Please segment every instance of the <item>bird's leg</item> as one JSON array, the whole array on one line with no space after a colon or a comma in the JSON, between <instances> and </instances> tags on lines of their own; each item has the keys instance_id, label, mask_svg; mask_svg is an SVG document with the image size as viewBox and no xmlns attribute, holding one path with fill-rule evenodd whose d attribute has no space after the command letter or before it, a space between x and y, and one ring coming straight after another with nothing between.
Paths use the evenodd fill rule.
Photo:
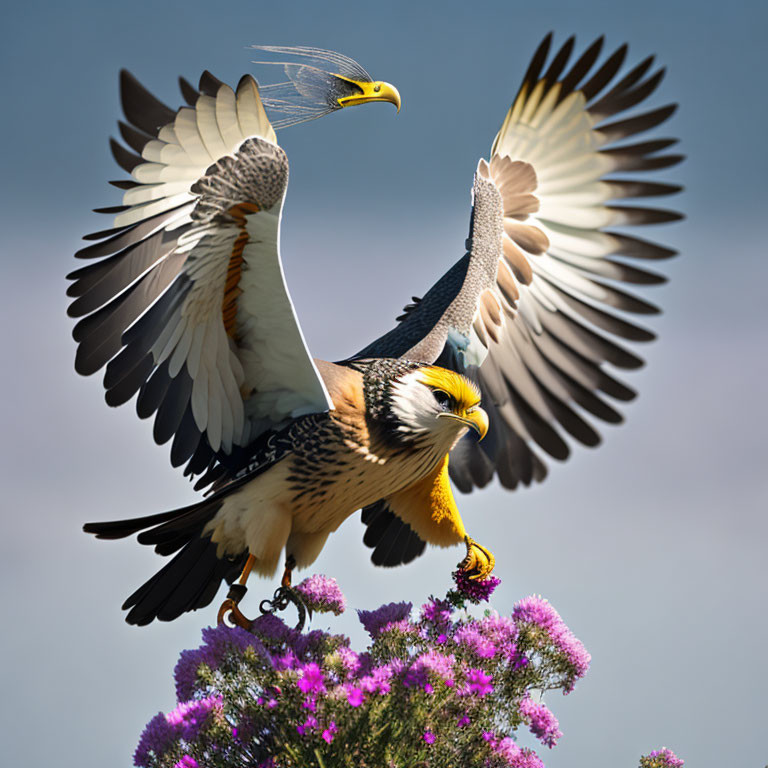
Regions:
<instances>
[{"instance_id":1,"label":"bird's leg","mask_svg":"<svg viewBox=\"0 0 768 768\"><path fill-rule=\"evenodd\" d=\"M245 565L237 582L231 585L227 598L222 604L218 612L217 621L219 624L224 623L225 618L228 614L232 622L236 625L249 630L252 622L239 609L238 604L244 596L247 590L245 585L255 562L255 557L249 554Z\"/></svg>"},{"instance_id":2,"label":"bird's leg","mask_svg":"<svg viewBox=\"0 0 768 768\"><path fill-rule=\"evenodd\" d=\"M459 565L460 569L470 574L469 578L483 581L487 579L492 572L495 565L495 558L491 552L486 548L480 545L467 535L465 539L467 550L466 556Z\"/></svg>"},{"instance_id":3,"label":"bird's leg","mask_svg":"<svg viewBox=\"0 0 768 768\"><path fill-rule=\"evenodd\" d=\"M291 588L292 572L296 565L296 561L293 555L288 555L285 566L284 573L281 580L281 586L285 588Z\"/></svg>"}]
</instances>

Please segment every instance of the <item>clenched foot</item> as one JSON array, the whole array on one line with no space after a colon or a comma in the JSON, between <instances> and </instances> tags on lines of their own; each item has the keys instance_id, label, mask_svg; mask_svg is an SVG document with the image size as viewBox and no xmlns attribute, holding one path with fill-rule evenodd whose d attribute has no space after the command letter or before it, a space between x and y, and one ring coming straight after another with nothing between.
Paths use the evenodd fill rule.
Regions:
<instances>
[{"instance_id":1,"label":"clenched foot","mask_svg":"<svg viewBox=\"0 0 768 768\"><path fill-rule=\"evenodd\" d=\"M495 558L490 551L476 542L470 536L465 536L465 543L467 547L467 552L466 556L459 565L460 569L468 573L470 579L485 581L491 574L495 565Z\"/></svg>"}]
</instances>

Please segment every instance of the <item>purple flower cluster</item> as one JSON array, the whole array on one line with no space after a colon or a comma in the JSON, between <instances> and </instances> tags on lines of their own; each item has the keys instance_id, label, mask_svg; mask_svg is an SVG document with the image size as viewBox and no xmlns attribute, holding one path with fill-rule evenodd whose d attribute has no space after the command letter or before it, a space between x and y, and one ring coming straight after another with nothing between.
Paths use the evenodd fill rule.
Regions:
<instances>
[{"instance_id":1,"label":"purple flower cluster","mask_svg":"<svg viewBox=\"0 0 768 768\"><path fill-rule=\"evenodd\" d=\"M524 721L528 723L531 731L542 743L551 748L556 744L562 733L559 729L559 722L546 705L534 702L528 695L519 703L519 711Z\"/></svg>"},{"instance_id":2,"label":"purple flower cluster","mask_svg":"<svg viewBox=\"0 0 768 768\"><path fill-rule=\"evenodd\" d=\"M216 715L223 716L223 701L221 695L212 695L205 698L179 703L176 708L167 714L159 713L149 723L142 734L139 744L134 754L134 765L147 768L152 764L153 755L161 755L174 743L181 739L188 742L195 740ZM178 761L183 768L194 768L197 764L191 756Z\"/></svg>"},{"instance_id":3,"label":"purple flower cluster","mask_svg":"<svg viewBox=\"0 0 768 768\"><path fill-rule=\"evenodd\" d=\"M662 749L652 751L649 755L641 757L640 762L640 768L683 768L685 762L675 755L676 754L667 748L660 748Z\"/></svg>"},{"instance_id":4,"label":"purple flower cluster","mask_svg":"<svg viewBox=\"0 0 768 768\"><path fill-rule=\"evenodd\" d=\"M182 651L174 671L177 699L182 701L191 697L195 689L199 668L203 665L214 671L231 658L239 658L247 648L267 661L269 657L261 641L253 634L239 627L231 628L223 625L202 629L204 643L199 649Z\"/></svg>"},{"instance_id":5,"label":"purple flower cluster","mask_svg":"<svg viewBox=\"0 0 768 768\"><path fill-rule=\"evenodd\" d=\"M223 713L223 701L220 695L214 695L201 699L194 699L188 702L182 702L173 710L165 716L168 723L180 737L187 741L195 739L213 713Z\"/></svg>"},{"instance_id":6,"label":"purple flower cluster","mask_svg":"<svg viewBox=\"0 0 768 768\"><path fill-rule=\"evenodd\" d=\"M547 600L538 596L529 596L515 604L512 617L520 632L525 628L538 648L546 647L552 648L557 652L564 667L564 693L571 693L577 680L583 677L588 671L591 657L582 644L573 634Z\"/></svg>"},{"instance_id":7,"label":"purple flower cluster","mask_svg":"<svg viewBox=\"0 0 768 768\"><path fill-rule=\"evenodd\" d=\"M453 686L454 671L456 664L456 657L452 654L445 654L435 650L429 650L419 655L414 662L411 668L413 670L421 670L425 672L427 676L433 675L449 686Z\"/></svg>"},{"instance_id":8,"label":"purple flower cluster","mask_svg":"<svg viewBox=\"0 0 768 768\"><path fill-rule=\"evenodd\" d=\"M499 578L492 576L484 580L476 579L472 579L468 573L461 569L459 569L452 574L456 587L456 591L460 597L472 603L476 604L487 601L501 582Z\"/></svg>"},{"instance_id":9,"label":"purple flower cluster","mask_svg":"<svg viewBox=\"0 0 768 768\"><path fill-rule=\"evenodd\" d=\"M493 752L505 761L506 766L510 768L545 768L543 763L533 750L520 748L511 737L497 738L493 733L486 733L487 739Z\"/></svg>"},{"instance_id":10,"label":"purple flower cluster","mask_svg":"<svg viewBox=\"0 0 768 768\"><path fill-rule=\"evenodd\" d=\"M135 766L145 767L149 766L152 754L161 755L173 745L177 738L177 733L169 724L164 713L160 712L149 721L142 734L133 757Z\"/></svg>"},{"instance_id":11,"label":"purple flower cluster","mask_svg":"<svg viewBox=\"0 0 768 768\"><path fill-rule=\"evenodd\" d=\"M423 605L421 611L422 620L434 625L438 629L450 626L452 620L453 606L446 600L442 600L434 598L430 598L429 602Z\"/></svg>"},{"instance_id":12,"label":"purple flower cluster","mask_svg":"<svg viewBox=\"0 0 768 768\"><path fill-rule=\"evenodd\" d=\"M397 624L399 629L404 629L405 627L401 622L405 621L409 617L412 607L412 603L407 602L385 604L373 611L357 610L358 618L372 639L376 639L382 632L388 629L393 625Z\"/></svg>"},{"instance_id":13,"label":"purple flower cluster","mask_svg":"<svg viewBox=\"0 0 768 768\"><path fill-rule=\"evenodd\" d=\"M443 599L431 598L413 619L411 602L391 603L372 611L358 611L358 618L372 639L363 653L351 649L347 637L318 630L302 634L271 614L254 620L250 632L225 626L204 629L201 648L183 652L175 671L178 706L166 715L160 713L149 722L136 749L134 763L142 768L232 768L241 765L275 768L281 765L339 765L353 744L358 768L386 765L460 765L467 768L544 768L536 752L519 747L513 737L522 724L550 748L561 736L557 719L547 707L531 698L530 691L560 688L567 693L588 668L589 656L547 601L532 596L517 603L510 618L488 611L480 619L455 612L458 601L449 594ZM305 600L341 608L345 602L334 581L313 576L302 583ZM680 768L683 762L663 749L642 758L641 768Z\"/></svg>"},{"instance_id":14,"label":"purple flower cluster","mask_svg":"<svg viewBox=\"0 0 768 768\"><path fill-rule=\"evenodd\" d=\"M299 593L310 610L320 613L331 612L338 616L346 609L346 600L335 579L320 574L316 574L304 579L294 590Z\"/></svg>"}]
</instances>

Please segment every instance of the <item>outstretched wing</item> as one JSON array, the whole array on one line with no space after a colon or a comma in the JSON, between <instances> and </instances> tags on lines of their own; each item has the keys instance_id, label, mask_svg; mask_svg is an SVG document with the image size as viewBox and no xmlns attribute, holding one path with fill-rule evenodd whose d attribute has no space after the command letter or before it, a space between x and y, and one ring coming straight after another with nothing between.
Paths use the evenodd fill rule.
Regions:
<instances>
[{"instance_id":1,"label":"outstretched wing","mask_svg":"<svg viewBox=\"0 0 768 768\"><path fill-rule=\"evenodd\" d=\"M547 470L536 449L561 460L570 454L563 432L586 445L597 445L600 439L589 417L617 424L622 418L610 400L629 401L635 393L604 369L605 362L623 370L642 366L640 358L613 339L648 342L654 334L615 312L646 315L658 313L657 307L617 287L614 283L659 284L665 278L621 259L659 260L675 254L668 248L607 228L674 221L680 214L655 208L614 204L615 200L666 195L679 191L678 186L613 175L668 168L683 158L662 152L676 142L668 138L636 143L630 137L656 127L674 113L675 104L615 119L652 95L665 70L652 71L653 57L647 58L614 84L628 47L622 46L598 67L602 37L568 68L574 38L569 39L547 66L551 35L538 48L492 148L490 163L481 159L473 188L473 210L467 254L448 271L423 298L407 308L397 327L361 351L361 355L401 356L466 371L477 378L492 425L482 444L469 436L461 440L450 456L451 477L462 492L488 483L495 474L507 488L543 479Z\"/></svg>"},{"instance_id":2,"label":"outstretched wing","mask_svg":"<svg viewBox=\"0 0 768 768\"><path fill-rule=\"evenodd\" d=\"M331 401L309 354L284 280L279 252L279 226L288 178L288 162L263 109L255 79L245 75L235 91L206 72L197 91L182 79L181 90L189 105L174 113L145 90L128 72L121 72L121 97L127 123L119 123L121 135L133 152L112 140L114 159L133 179L112 183L125 191L122 206L100 210L115 215L114 228L85 237L97 241L76 253L77 258L98 260L69 274L70 316L81 318L72 332L78 344L75 368L88 376L106 366L104 381L107 403L117 407L138 393L137 412L142 419L154 415L154 439L161 444L173 438L171 457L174 467L188 461L187 472L202 472L216 454L228 454L288 417L332 407Z\"/></svg>"}]
</instances>

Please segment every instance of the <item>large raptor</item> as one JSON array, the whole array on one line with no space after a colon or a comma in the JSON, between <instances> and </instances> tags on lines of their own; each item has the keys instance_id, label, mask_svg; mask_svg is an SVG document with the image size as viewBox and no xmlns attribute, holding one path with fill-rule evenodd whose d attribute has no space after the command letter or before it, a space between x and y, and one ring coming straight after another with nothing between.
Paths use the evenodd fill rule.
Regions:
<instances>
[{"instance_id":1,"label":"large raptor","mask_svg":"<svg viewBox=\"0 0 768 768\"><path fill-rule=\"evenodd\" d=\"M426 542L444 546L466 543L463 568L482 579L493 569L493 555L467 535L452 493L449 475L462 492L487 483L495 474L508 489L544 478L546 469L537 449L562 460L570 451L560 431L589 446L600 440L588 417L615 423L622 419L610 400L627 401L635 394L603 367L637 368L641 360L610 337L646 342L653 334L613 312L655 314L655 306L615 286L615 282L659 284L663 277L622 260L669 258L670 249L605 227L672 221L679 215L662 209L613 204L618 199L672 194L680 187L613 175L669 167L681 157L662 152L674 142L664 138L632 144L631 137L655 127L672 115L674 105L613 119L651 96L663 75L648 58L618 78L627 50L624 45L598 65L603 39L594 42L571 66L572 38L549 61L550 36L537 51L489 153L476 167L467 251L422 298L407 306L396 327L348 359L334 363L311 358L283 278L279 247L281 213L288 180L288 162L273 130L351 105L379 101L401 104L395 87L375 80L347 56L317 49L264 47L281 59L286 81L261 88L247 75L234 90L205 72L197 89L181 81L186 106L173 113L125 73L120 77L126 122L119 129L130 150L113 141L115 159L133 178L115 183L124 190L123 206L104 210L115 215L114 229L94 234L77 256L97 261L70 274L78 371L88 375L106 366L104 384L110 406L136 399L138 415L153 417L156 442L172 441L170 459L209 492L191 507L131 520L87 524L85 530L105 539L133 535L172 560L125 601L129 623L169 620L211 602L223 580L244 582L251 569L272 576L285 552L287 571L313 563L330 533L359 508L366 527L365 540L379 566L406 563L423 553Z\"/></svg>"}]
</instances>

